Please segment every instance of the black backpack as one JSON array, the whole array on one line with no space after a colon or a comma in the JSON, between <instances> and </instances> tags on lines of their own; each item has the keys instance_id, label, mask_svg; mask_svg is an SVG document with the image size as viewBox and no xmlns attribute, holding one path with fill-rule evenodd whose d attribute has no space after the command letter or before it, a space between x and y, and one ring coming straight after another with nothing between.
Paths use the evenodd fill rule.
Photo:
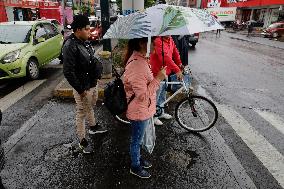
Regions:
<instances>
[{"instance_id":1,"label":"black backpack","mask_svg":"<svg viewBox=\"0 0 284 189\"><path fill-rule=\"evenodd\" d=\"M127 111L128 104L134 99L135 95L132 95L129 101L130 102L127 102L126 93L125 93L123 81L121 79L121 75L116 72L115 68L113 68L113 71L116 77L115 80L107 84L107 85L104 90L104 103L108 110L114 115L120 115L125 112ZM130 60L129 64L131 62Z\"/></svg>"}]
</instances>

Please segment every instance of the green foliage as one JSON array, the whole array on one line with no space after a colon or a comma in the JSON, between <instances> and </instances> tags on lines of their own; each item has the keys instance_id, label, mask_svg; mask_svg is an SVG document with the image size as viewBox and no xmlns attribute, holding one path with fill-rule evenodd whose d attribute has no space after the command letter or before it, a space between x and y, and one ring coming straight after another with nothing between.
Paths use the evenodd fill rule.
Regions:
<instances>
[{"instance_id":1,"label":"green foliage","mask_svg":"<svg viewBox=\"0 0 284 189\"><path fill-rule=\"evenodd\" d=\"M145 9L154 5L155 4L155 0L144 0L144 7ZM116 2L120 10L122 10L122 0L117 0Z\"/></svg>"},{"instance_id":2,"label":"green foliage","mask_svg":"<svg viewBox=\"0 0 284 189\"><path fill-rule=\"evenodd\" d=\"M186 21L184 17L184 13L180 10L176 8L168 7L167 7L164 13L163 20L163 24L159 33L161 34L167 31L168 30L179 28L185 25L186 25Z\"/></svg>"},{"instance_id":3,"label":"green foliage","mask_svg":"<svg viewBox=\"0 0 284 189\"><path fill-rule=\"evenodd\" d=\"M113 50L112 55L112 59L114 67L119 68L124 68L124 66L123 62L126 46L128 42L128 40L124 39L120 39L119 38L118 43L115 49Z\"/></svg>"},{"instance_id":4,"label":"green foliage","mask_svg":"<svg viewBox=\"0 0 284 189\"><path fill-rule=\"evenodd\" d=\"M155 4L155 0L144 0L144 5L145 9L154 5Z\"/></svg>"}]
</instances>

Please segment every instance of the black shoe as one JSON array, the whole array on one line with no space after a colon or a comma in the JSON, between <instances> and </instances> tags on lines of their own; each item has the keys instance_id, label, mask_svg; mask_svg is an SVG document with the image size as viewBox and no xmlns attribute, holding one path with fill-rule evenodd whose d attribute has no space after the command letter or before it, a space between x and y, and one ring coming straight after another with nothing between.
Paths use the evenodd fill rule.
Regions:
<instances>
[{"instance_id":1,"label":"black shoe","mask_svg":"<svg viewBox=\"0 0 284 189\"><path fill-rule=\"evenodd\" d=\"M140 158L140 163L143 168L147 169L152 167L152 165L149 161L141 159Z\"/></svg>"},{"instance_id":2,"label":"black shoe","mask_svg":"<svg viewBox=\"0 0 284 189\"><path fill-rule=\"evenodd\" d=\"M104 129L98 124L94 125L96 126L90 126L89 133L89 134L93 135L94 134L101 134L106 132L109 130Z\"/></svg>"},{"instance_id":3,"label":"black shoe","mask_svg":"<svg viewBox=\"0 0 284 189\"><path fill-rule=\"evenodd\" d=\"M79 148L81 149L84 154L89 154L93 153L93 151L92 144L91 146L85 138L83 138L79 144Z\"/></svg>"},{"instance_id":4,"label":"black shoe","mask_svg":"<svg viewBox=\"0 0 284 189\"><path fill-rule=\"evenodd\" d=\"M149 178L151 177L150 173L149 173L144 169L141 168L143 167L139 167L137 168L130 168L130 173L134 175L139 177L140 178Z\"/></svg>"}]
</instances>

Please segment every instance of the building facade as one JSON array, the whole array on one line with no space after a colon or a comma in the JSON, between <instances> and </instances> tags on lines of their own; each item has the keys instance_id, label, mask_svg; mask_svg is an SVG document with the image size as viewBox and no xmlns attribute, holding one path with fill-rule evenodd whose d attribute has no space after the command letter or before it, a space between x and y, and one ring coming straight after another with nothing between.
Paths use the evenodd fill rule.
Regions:
<instances>
[{"instance_id":1,"label":"building facade","mask_svg":"<svg viewBox=\"0 0 284 189\"><path fill-rule=\"evenodd\" d=\"M275 22L284 21L284 0L203 0L202 3L202 8L207 8L210 3L220 3L220 7L237 7L236 21L237 20L238 20L242 22L246 22L252 20L258 22L261 26L266 27Z\"/></svg>"},{"instance_id":2,"label":"building facade","mask_svg":"<svg viewBox=\"0 0 284 189\"><path fill-rule=\"evenodd\" d=\"M30 21L38 19L43 17L57 19L60 23L61 21L60 16L61 8L60 10L60 5L58 2L54 1L49 1L27 0L1 0L0 7L0 22L11 21Z\"/></svg>"}]
</instances>

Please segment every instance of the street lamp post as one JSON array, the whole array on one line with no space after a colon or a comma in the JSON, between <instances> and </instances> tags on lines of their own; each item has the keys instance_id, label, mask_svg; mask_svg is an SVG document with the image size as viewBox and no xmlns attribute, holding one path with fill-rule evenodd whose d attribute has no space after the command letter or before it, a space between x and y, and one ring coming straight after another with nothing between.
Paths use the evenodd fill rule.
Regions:
<instances>
[{"instance_id":1,"label":"street lamp post","mask_svg":"<svg viewBox=\"0 0 284 189\"><path fill-rule=\"evenodd\" d=\"M104 1L100 1L101 11L101 16L102 30L103 36L109 28L110 27L110 23L109 20L110 22L109 7L109 0L102 0ZM106 51L110 51L111 53L111 40L109 39L103 39L103 50Z\"/></svg>"}]
</instances>

